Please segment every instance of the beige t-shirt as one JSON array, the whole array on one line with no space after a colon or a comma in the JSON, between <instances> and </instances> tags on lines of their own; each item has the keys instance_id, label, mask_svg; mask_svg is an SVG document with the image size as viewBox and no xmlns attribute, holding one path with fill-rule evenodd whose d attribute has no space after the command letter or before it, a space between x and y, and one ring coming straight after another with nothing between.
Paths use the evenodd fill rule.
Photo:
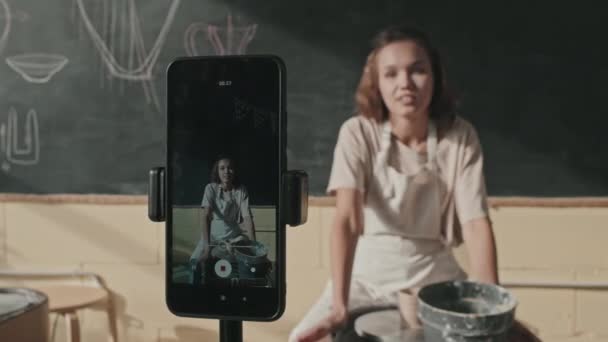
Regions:
<instances>
[{"instance_id":1,"label":"beige t-shirt","mask_svg":"<svg viewBox=\"0 0 608 342\"><path fill-rule=\"evenodd\" d=\"M440 181L441 239L445 244L454 246L462 243L461 224L476 218L489 217L487 198L483 169L483 155L476 131L472 125L461 117L457 117L449 130L439 136L436 159ZM391 210L381 203L368 203L372 201L381 201L376 197L368 196L373 167L380 149L380 141L382 134L382 125L371 119L359 115L345 121L340 130L334 153L334 158L327 191L328 195L334 195L337 188L357 189L364 193L366 210ZM405 173L417 172L426 162L426 153L419 153L392 137L388 163ZM380 234L398 234L402 228L398 226L388 227L379 227L364 227L365 233Z\"/></svg>"}]
</instances>

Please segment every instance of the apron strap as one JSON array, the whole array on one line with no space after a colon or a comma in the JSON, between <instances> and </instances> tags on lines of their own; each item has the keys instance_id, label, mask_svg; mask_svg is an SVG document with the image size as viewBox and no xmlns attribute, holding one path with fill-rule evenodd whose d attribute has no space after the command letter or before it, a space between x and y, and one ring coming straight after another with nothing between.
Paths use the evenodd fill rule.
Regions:
<instances>
[{"instance_id":1,"label":"apron strap","mask_svg":"<svg viewBox=\"0 0 608 342\"><path fill-rule=\"evenodd\" d=\"M436 158L438 140L437 135L437 131L435 125L432 120L429 120L428 128L427 141L427 161L426 166L431 170L435 170L436 163L435 162L435 156Z\"/></svg>"},{"instance_id":2,"label":"apron strap","mask_svg":"<svg viewBox=\"0 0 608 342\"><path fill-rule=\"evenodd\" d=\"M436 156L437 146L438 142L436 126L432 120L429 120L428 126L427 143L427 161L426 165L433 171L435 165L434 160ZM383 124L380 144L381 148L379 153L379 158L383 158L383 164L388 161L388 154L390 149L391 143L391 126L389 120L386 120Z\"/></svg>"},{"instance_id":3,"label":"apron strap","mask_svg":"<svg viewBox=\"0 0 608 342\"><path fill-rule=\"evenodd\" d=\"M380 145L380 150L377 159L377 167L380 168L375 170L376 175L383 176L387 184L389 183L388 178L388 170L387 166L391 145L391 128L390 121L386 120L383 124ZM437 147L437 131L434 123L430 119L428 124L427 145L427 161L425 165L429 170L434 171L436 168L435 160ZM394 196L395 192L394 186L388 184L382 191L385 198L391 198Z\"/></svg>"}]
</instances>

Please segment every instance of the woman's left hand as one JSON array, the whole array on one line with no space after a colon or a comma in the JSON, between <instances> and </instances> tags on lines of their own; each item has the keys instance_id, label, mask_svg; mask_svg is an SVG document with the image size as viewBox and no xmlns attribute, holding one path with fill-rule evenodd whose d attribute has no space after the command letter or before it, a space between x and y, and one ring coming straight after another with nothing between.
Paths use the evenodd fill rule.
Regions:
<instances>
[{"instance_id":1,"label":"woman's left hand","mask_svg":"<svg viewBox=\"0 0 608 342\"><path fill-rule=\"evenodd\" d=\"M328 316L313 327L305 331L298 336L296 341L301 342L312 342L319 341L327 337L345 324L347 320L346 310L335 310Z\"/></svg>"}]
</instances>

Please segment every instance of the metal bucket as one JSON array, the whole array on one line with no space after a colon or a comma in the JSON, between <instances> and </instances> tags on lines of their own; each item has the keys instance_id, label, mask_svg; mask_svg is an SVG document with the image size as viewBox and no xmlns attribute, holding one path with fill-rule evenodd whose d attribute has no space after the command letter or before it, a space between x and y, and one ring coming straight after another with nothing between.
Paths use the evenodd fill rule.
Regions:
<instances>
[{"instance_id":1,"label":"metal bucket","mask_svg":"<svg viewBox=\"0 0 608 342\"><path fill-rule=\"evenodd\" d=\"M23 288L4 288L0 290L0 341L22 342L47 341L49 329L48 302L46 295L35 290Z\"/></svg>"},{"instance_id":2,"label":"metal bucket","mask_svg":"<svg viewBox=\"0 0 608 342\"><path fill-rule=\"evenodd\" d=\"M425 341L441 342L448 341L453 342L476 341L507 342L508 333L513 323L517 302L511 293L499 286L466 281L449 281L427 285L418 292L418 317L422 321Z\"/></svg>"},{"instance_id":3,"label":"metal bucket","mask_svg":"<svg viewBox=\"0 0 608 342\"><path fill-rule=\"evenodd\" d=\"M270 270L271 264L267 257L268 251L266 247L261 243L257 241L244 241L233 244L232 249L238 263L239 278L249 279L256 278L264 278Z\"/></svg>"}]
</instances>

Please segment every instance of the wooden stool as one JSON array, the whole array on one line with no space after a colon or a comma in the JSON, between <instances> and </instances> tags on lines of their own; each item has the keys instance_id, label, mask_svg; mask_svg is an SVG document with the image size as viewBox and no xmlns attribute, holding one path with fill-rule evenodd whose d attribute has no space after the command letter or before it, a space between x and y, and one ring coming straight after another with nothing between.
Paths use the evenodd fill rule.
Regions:
<instances>
[{"instance_id":1,"label":"wooden stool","mask_svg":"<svg viewBox=\"0 0 608 342\"><path fill-rule=\"evenodd\" d=\"M103 288L92 287L73 285L55 285L57 286L37 287L38 290L46 294L49 300L49 312L58 314L64 318L66 326L66 332L69 342L80 342L80 329L78 317L76 311L80 309L89 308L97 304L105 302L108 316L111 340L113 342L117 342L117 333L115 316L108 291ZM54 327L52 337L54 339Z\"/></svg>"}]
</instances>

